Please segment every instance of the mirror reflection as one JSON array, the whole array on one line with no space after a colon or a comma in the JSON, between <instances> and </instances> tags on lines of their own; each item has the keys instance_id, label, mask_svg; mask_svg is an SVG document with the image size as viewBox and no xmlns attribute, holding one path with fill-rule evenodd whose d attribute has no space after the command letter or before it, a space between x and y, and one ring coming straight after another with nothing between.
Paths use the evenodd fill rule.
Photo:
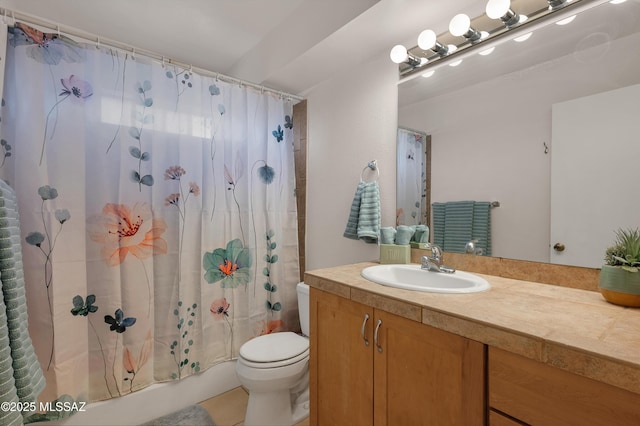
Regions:
<instances>
[{"instance_id":1,"label":"mirror reflection","mask_svg":"<svg viewBox=\"0 0 640 426\"><path fill-rule=\"evenodd\" d=\"M613 182L635 182L634 168L617 167L614 153L638 160L640 156L631 146L610 147L612 141L628 141L629 137L620 127L605 120L606 113L598 120L588 119L599 131L588 130L598 136L594 142L575 136L561 139L556 134L560 118L553 112L574 101L598 95L603 99L612 98L606 94L640 84L640 1L630 0L620 4L603 3L578 15L570 24L562 26L552 24L537 30L524 42L504 41L490 56L472 55L456 67L442 66L429 78L416 77L399 85L399 125L405 128L418 129L431 137L431 203L466 200L500 202L500 208L492 210L492 256L600 268L605 248L610 244L618 227L638 227L638 219L620 217L619 212L639 210L628 205L628 191ZM582 182L577 172L589 174L587 198L572 200L570 193L561 198L572 208L561 207L568 214L560 228L570 228L578 240L564 240L565 236L552 235L552 229L559 228L552 220L552 188L565 185L564 181ZM625 106L617 97L615 110L629 111L626 121L640 121L636 102ZM569 256L588 242L594 246L589 251L596 254L595 259L586 260ZM578 167L586 152L595 153L600 162ZM593 223L585 219L586 212L597 212ZM563 145L566 138L575 144L568 149ZM600 194L607 194L606 202L600 202ZM611 109L598 101L604 111ZM565 251L553 250L562 245ZM586 115L580 126L585 128ZM563 150L571 155L558 155ZM636 129L634 143L638 146Z\"/></svg>"},{"instance_id":2,"label":"mirror reflection","mask_svg":"<svg viewBox=\"0 0 640 426\"><path fill-rule=\"evenodd\" d=\"M399 127L397 134L397 163L396 168L397 174L396 179L397 185L396 198L396 225L415 225L422 224L429 225L429 209L430 205L427 192L428 156L430 149L430 138L423 132Z\"/></svg>"}]
</instances>

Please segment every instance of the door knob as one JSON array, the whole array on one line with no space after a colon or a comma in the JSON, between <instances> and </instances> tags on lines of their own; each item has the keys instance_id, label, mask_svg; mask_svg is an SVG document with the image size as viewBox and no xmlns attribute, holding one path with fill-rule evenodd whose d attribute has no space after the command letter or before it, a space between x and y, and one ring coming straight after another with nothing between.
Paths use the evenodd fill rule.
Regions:
<instances>
[{"instance_id":1,"label":"door knob","mask_svg":"<svg viewBox=\"0 0 640 426\"><path fill-rule=\"evenodd\" d=\"M556 243L553 247L554 250L558 252L561 252L565 250L565 245L561 243Z\"/></svg>"}]
</instances>

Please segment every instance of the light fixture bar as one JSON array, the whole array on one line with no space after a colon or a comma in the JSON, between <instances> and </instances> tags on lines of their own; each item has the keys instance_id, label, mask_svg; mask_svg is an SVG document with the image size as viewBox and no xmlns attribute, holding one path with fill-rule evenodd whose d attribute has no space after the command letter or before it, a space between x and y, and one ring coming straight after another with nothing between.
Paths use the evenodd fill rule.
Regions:
<instances>
[{"instance_id":1,"label":"light fixture bar","mask_svg":"<svg viewBox=\"0 0 640 426\"><path fill-rule=\"evenodd\" d=\"M445 56L441 57L429 58L428 62L422 66L413 68L400 73L399 84L409 81L419 76L427 70L435 70L452 62L466 58L476 53L474 47L480 47L484 50L536 30L556 21L579 13L610 1L611 0L573 0L564 7L554 11L547 8L531 15L527 21L510 29L504 27L491 35L480 43L472 44L469 43L458 48L455 52L451 52Z\"/></svg>"}]
</instances>

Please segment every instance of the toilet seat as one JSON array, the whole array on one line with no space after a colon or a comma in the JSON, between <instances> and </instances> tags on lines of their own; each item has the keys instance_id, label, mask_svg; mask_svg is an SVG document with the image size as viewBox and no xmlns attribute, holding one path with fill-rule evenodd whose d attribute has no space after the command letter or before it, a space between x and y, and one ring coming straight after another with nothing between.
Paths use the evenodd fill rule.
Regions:
<instances>
[{"instance_id":1,"label":"toilet seat","mask_svg":"<svg viewBox=\"0 0 640 426\"><path fill-rule=\"evenodd\" d=\"M292 332L281 332L258 337L247 342L241 346L240 351L241 362L248 366L255 368L274 368L289 365L295 363L308 357L309 353L309 343L308 339Z\"/></svg>"}]
</instances>

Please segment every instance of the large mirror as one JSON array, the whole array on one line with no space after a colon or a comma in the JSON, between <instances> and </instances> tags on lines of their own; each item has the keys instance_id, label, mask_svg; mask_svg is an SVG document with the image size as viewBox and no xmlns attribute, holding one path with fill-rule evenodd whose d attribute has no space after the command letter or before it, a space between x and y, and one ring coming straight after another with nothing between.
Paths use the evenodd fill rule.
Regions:
<instances>
[{"instance_id":1,"label":"large mirror","mask_svg":"<svg viewBox=\"0 0 640 426\"><path fill-rule=\"evenodd\" d=\"M619 4L604 2L579 14L567 25L550 24L536 30L525 42L504 41L489 55L470 55L457 67L442 66L429 78L417 77L399 84L398 126L423 132L431 136L431 203L465 200L497 202L499 207L491 209L492 256L591 267L600 267L607 246L613 242L617 227L640 227L640 208L628 205L629 198L635 198L636 167L622 166L621 158L631 159L631 165L640 163L640 129L625 124L640 122L640 101L637 95L640 75L640 0L629 0ZM588 201L573 200L574 191L566 192L567 181L583 192ZM590 259L573 256L585 244L592 244ZM574 241L559 232L569 228L580 238ZM583 131L565 137L566 128ZM565 214L564 222L557 222L558 209ZM568 109L573 124L563 124ZM594 216L597 222L589 222L586 216ZM586 173L585 178L578 178L578 173Z\"/></svg>"}]
</instances>

